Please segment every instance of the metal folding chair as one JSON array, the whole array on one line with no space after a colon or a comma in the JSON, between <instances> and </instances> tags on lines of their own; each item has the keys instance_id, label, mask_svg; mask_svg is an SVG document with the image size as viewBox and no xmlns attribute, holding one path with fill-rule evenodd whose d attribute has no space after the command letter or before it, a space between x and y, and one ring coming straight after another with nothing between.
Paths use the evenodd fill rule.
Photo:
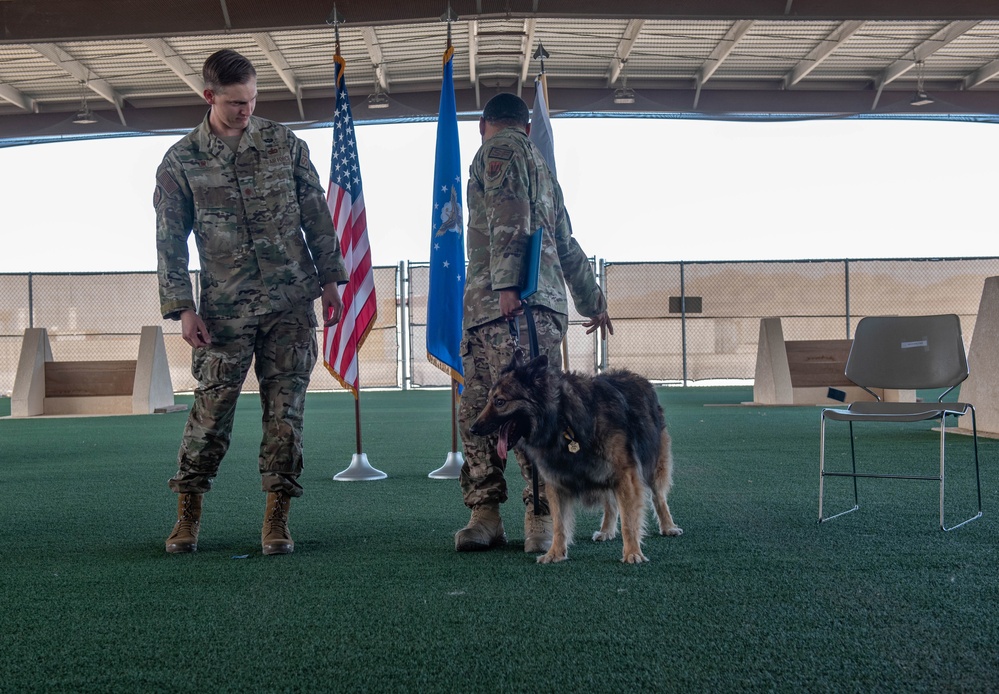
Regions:
<instances>
[{"instance_id":1,"label":"metal folding chair","mask_svg":"<svg viewBox=\"0 0 999 694\"><path fill-rule=\"evenodd\" d=\"M958 316L949 314L930 316L881 316L864 318L858 323L845 371L847 377L876 398L875 402L854 402L846 408L826 408L821 411L819 477L819 522L825 522L859 509L857 478L882 478L939 481L939 522L942 530L950 531L982 516L977 434L974 406L969 403L943 402L943 398L968 377L968 365ZM856 447L853 422L915 422L927 420L940 420L939 475L918 475L857 472ZM962 416L970 412L971 416L977 501L977 514L948 528L945 523L945 418L949 415ZM827 420L849 422L852 468L850 472L830 472L825 468L825 429ZM852 477L854 506L844 511L825 517L823 506L826 477ZM924 403L885 402L875 389L890 390L940 389L945 389L936 402Z\"/></svg>"}]
</instances>

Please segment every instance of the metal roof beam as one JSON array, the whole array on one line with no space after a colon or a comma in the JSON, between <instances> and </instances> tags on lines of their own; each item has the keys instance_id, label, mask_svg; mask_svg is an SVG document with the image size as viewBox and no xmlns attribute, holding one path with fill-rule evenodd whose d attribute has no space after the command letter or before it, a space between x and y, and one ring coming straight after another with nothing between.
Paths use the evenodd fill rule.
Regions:
<instances>
[{"instance_id":1,"label":"metal roof beam","mask_svg":"<svg viewBox=\"0 0 999 694\"><path fill-rule=\"evenodd\" d=\"M614 58L611 62L608 77L607 87L612 87L622 72L624 65L633 49L639 35L646 20L639 20L633 19L629 20L620 40Z\"/></svg>"},{"instance_id":2,"label":"metal roof beam","mask_svg":"<svg viewBox=\"0 0 999 694\"><path fill-rule=\"evenodd\" d=\"M864 21L844 21L803 58L784 79L784 89L789 88L797 84L815 69L835 51L850 39L863 25Z\"/></svg>"},{"instance_id":3,"label":"metal roof beam","mask_svg":"<svg viewBox=\"0 0 999 694\"><path fill-rule=\"evenodd\" d=\"M469 22L468 31L468 39L469 41L468 54L470 75L469 78L472 84L477 84L477 63L478 37L478 22L474 20Z\"/></svg>"},{"instance_id":4,"label":"metal roof beam","mask_svg":"<svg viewBox=\"0 0 999 694\"><path fill-rule=\"evenodd\" d=\"M99 78L92 78L93 71L81 62L70 55L56 44L33 44L32 48L56 65L86 85L89 89L114 105L122 125L127 125L122 109L124 99L107 82Z\"/></svg>"},{"instance_id":5,"label":"metal roof beam","mask_svg":"<svg viewBox=\"0 0 999 694\"><path fill-rule=\"evenodd\" d=\"M536 23L535 19L531 18L524 21L524 36L522 43L523 54L521 60L521 73L517 88L518 96L521 94L523 84L526 81L532 60L533 53L532 46Z\"/></svg>"},{"instance_id":6,"label":"metal roof beam","mask_svg":"<svg viewBox=\"0 0 999 694\"><path fill-rule=\"evenodd\" d=\"M360 31L373 66L374 66L376 79L381 89L387 92L389 89L389 78L386 70L384 57L376 31L374 27L362 27Z\"/></svg>"},{"instance_id":7,"label":"metal roof beam","mask_svg":"<svg viewBox=\"0 0 999 694\"><path fill-rule=\"evenodd\" d=\"M709 80L733 50L738 43L754 24L754 20L739 20L734 23L703 64L696 75L696 89L693 107L695 110L699 101L701 89L704 83Z\"/></svg>"},{"instance_id":8,"label":"metal roof beam","mask_svg":"<svg viewBox=\"0 0 999 694\"><path fill-rule=\"evenodd\" d=\"M200 74L178 55L166 41L156 38L151 38L143 41L144 45L165 64L197 94L202 97L204 90L204 83Z\"/></svg>"},{"instance_id":9,"label":"metal roof beam","mask_svg":"<svg viewBox=\"0 0 999 694\"><path fill-rule=\"evenodd\" d=\"M5 84L0 84L0 98L30 113L37 113L38 109L37 102L12 86Z\"/></svg>"},{"instance_id":10,"label":"metal roof beam","mask_svg":"<svg viewBox=\"0 0 999 694\"><path fill-rule=\"evenodd\" d=\"M281 78L287 87L295 96L298 105L301 118L305 121L304 108L302 102L302 87L290 66L268 33L263 32L250 34L262 50L265 56Z\"/></svg>"},{"instance_id":11,"label":"metal roof beam","mask_svg":"<svg viewBox=\"0 0 999 694\"><path fill-rule=\"evenodd\" d=\"M950 23L928 39L912 49L913 60L901 59L891 64L876 81L877 90L872 109L876 109L884 87L908 72L915 67L918 62L923 61L927 58L962 36L980 22L976 20L963 20Z\"/></svg>"},{"instance_id":12,"label":"metal roof beam","mask_svg":"<svg viewBox=\"0 0 999 694\"><path fill-rule=\"evenodd\" d=\"M964 89L971 89L998 76L999 76L999 58L989 63L964 79L963 84Z\"/></svg>"}]
</instances>

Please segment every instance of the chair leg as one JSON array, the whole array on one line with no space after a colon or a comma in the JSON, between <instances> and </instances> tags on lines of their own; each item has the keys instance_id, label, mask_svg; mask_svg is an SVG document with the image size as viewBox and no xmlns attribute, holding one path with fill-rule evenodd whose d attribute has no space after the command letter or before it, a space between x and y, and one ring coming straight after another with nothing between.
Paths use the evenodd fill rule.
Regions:
<instances>
[{"instance_id":1,"label":"chair leg","mask_svg":"<svg viewBox=\"0 0 999 694\"><path fill-rule=\"evenodd\" d=\"M859 507L857 474L855 450L855 440L853 422L849 421L849 428L851 451L852 479L854 496L854 511Z\"/></svg>"},{"instance_id":2,"label":"chair leg","mask_svg":"<svg viewBox=\"0 0 999 694\"><path fill-rule=\"evenodd\" d=\"M945 532L953 530L982 517L980 474L977 437L977 426L975 408L969 405L972 417L973 443L976 482L977 504L977 514L955 525L947 527L945 523L944 514L945 470L945 421L946 417L942 417L940 422L940 528Z\"/></svg>"},{"instance_id":3,"label":"chair leg","mask_svg":"<svg viewBox=\"0 0 999 694\"><path fill-rule=\"evenodd\" d=\"M823 412L820 416L820 434L819 489L818 516L818 522L823 523L823 505L824 483L824 460L825 438L825 417Z\"/></svg>"},{"instance_id":4,"label":"chair leg","mask_svg":"<svg viewBox=\"0 0 999 694\"><path fill-rule=\"evenodd\" d=\"M849 426L851 446L852 475L845 473L826 473L824 464L825 442L825 430L826 420L824 410L820 416L820 458L819 523L826 522L859 509L853 431L853 423L849 421ZM827 517L823 516L824 486L824 480L826 476L842 476L853 477L854 507Z\"/></svg>"}]
</instances>

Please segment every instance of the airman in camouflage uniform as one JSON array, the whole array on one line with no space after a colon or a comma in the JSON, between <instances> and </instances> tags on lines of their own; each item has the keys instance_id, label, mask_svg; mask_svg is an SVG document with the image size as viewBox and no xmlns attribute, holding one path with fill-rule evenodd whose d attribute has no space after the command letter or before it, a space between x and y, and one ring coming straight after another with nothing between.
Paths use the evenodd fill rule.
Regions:
<instances>
[{"instance_id":1,"label":"airman in camouflage uniform","mask_svg":"<svg viewBox=\"0 0 999 694\"><path fill-rule=\"evenodd\" d=\"M263 489L268 495L262 542L264 554L290 553L294 546L286 527L290 498L303 494L297 480L303 468L302 427L305 393L318 355L313 300L321 295L326 325L337 323L342 307L336 286L348 280L323 188L305 145L284 125L252 116L256 95L256 78L252 64L233 50L222 50L209 57L204 66L205 97L211 107L202 124L168 150L157 172L154 198L161 310L164 318L181 320L184 339L193 347L192 372L199 382L180 448L178 471L168 484L178 495L178 520L167 542L167 552L196 551L202 495L208 492L229 445L236 401L254 359L263 410L263 436L258 460ZM188 238L193 230L200 260L200 298L196 308L189 273Z\"/></svg>"},{"instance_id":2,"label":"airman in camouflage uniform","mask_svg":"<svg viewBox=\"0 0 999 694\"><path fill-rule=\"evenodd\" d=\"M507 463L496 452L497 435L478 437L467 430L486 403L488 390L518 349L509 322L512 318L521 322L520 336L526 340L520 291L527 278L526 257L531 233L542 233L540 269L536 292L528 298L537 329L539 354L546 354L554 368L561 368L560 344L568 327L567 284L578 312L590 318L587 331L612 330L603 296L586 255L575 241L559 184L529 137L529 113L525 102L511 94L500 94L487 103L479 127L484 141L471 165L467 196L469 215L467 234L468 270L464 297L463 344L464 389L459 410L459 426L466 456L460 479L465 505L472 509L470 524L456 534L457 551L488 549L506 541L498 506L508 498L503 474ZM542 481L537 502L540 514L535 516L533 492L529 484L525 484L525 552L546 552L551 543L551 520ZM525 483L531 478L530 464L519 449L514 449ZM519 346L527 353L526 343Z\"/></svg>"}]
</instances>

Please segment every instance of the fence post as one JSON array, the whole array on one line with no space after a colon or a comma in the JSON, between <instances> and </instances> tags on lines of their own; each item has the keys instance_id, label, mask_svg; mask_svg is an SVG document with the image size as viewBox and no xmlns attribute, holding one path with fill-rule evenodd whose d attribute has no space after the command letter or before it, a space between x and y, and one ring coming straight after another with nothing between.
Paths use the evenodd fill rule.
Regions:
<instances>
[{"instance_id":1,"label":"fence post","mask_svg":"<svg viewBox=\"0 0 999 694\"><path fill-rule=\"evenodd\" d=\"M409 333L410 329L408 307L409 303L407 266L405 261L399 261L399 279L397 285L397 299L399 307L398 314L401 370L401 387L403 391L408 390L411 382L411 365L409 355Z\"/></svg>"},{"instance_id":2,"label":"fence post","mask_svg":"<svg viewBox=\"0 0 999 694\"><path fill-rule=\"evenodd\" d=\"M33 273L27 273L28 291L28 312L29 328L34 328L33 317Z\"/></svg>"},{"instance_id":3,"label":"fence post","mask_svg":"<svg viewBox=\"0 0 999 694\"><path fill-rule=\"evenodd\" d=\"M686 322L685 300L686 298L685 289L685 266L683 261L680 261L680 301L681 315L682 369L683 387L688 386L687 355Z\"/></svg>"},{"instance_id":4,"label":"fence post","mask_svg":"<svg viewBox=\"0 0 999 694\"><path fill-rule=\"evenodd\" d=\"M600 373L607 369L607 339L601 336L601 331L594 331L594 373ZM606 262L603 258L597 260L597 282L603 293L606 301L607 291L607 286L605 274L606 270Z\"/></svg>"},{"instance_id":5,"label":"fence post","mask_svg":"<svg viewBox=\"0 0 999 694\"><path fill-rule=\"evenodd\" d=\"M846 339L850 339L850 288L849 259L844 259L845 277L845 303Z\"/></svg>"}]
</instances>

